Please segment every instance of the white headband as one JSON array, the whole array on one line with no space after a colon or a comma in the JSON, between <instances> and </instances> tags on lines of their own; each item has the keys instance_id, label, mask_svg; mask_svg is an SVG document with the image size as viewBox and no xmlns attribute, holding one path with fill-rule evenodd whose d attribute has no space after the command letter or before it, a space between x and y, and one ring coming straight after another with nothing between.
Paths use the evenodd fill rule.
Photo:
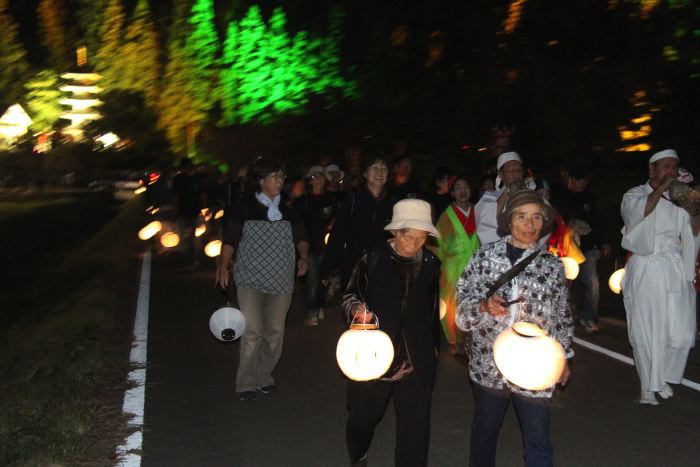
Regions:
<instances>
[{"instance_id":1,"label":"white headband","mask_svg":"<svg viewBox=\"0 0 700 467\"><path fill-rule=\"evenodd\" d=\"M671 149L667 149L656 153L652 155L650 159L649 160L649 164L651 164L661 159L666 158L673 158L678 160L679 158L675 150Z\"/></svg>"},{"instance_id":2,"label":"white headband","mask_svg":"<svg viewBox=\"0 0 700 467\"><path fill-rule=\"evenodd\" d=\"M522 165L522 161L519 155L515 152L505 152L498 157L497 164L497 170L500 170L502 166L511 161L519 161Z\"/></svg>"}]
</instances>

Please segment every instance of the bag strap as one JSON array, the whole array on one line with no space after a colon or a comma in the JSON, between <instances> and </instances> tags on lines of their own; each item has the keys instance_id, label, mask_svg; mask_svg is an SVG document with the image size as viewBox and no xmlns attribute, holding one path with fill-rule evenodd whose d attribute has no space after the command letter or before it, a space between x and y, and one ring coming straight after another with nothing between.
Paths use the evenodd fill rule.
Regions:
<instances>
[{"instance_id":1,"label":"bag strap","mask_svg":"<svg viewBox=\"0 0 700 467\"><path fill-rule=\"evenodd\" d=\"M512 279L525 269L528 264L533 261L536 256L540 253L540 250L537 250L531 254L505 272L490 286L486 295L486 299L487 298L491 297L499 288Z\"/></svg>"}]
</instances>

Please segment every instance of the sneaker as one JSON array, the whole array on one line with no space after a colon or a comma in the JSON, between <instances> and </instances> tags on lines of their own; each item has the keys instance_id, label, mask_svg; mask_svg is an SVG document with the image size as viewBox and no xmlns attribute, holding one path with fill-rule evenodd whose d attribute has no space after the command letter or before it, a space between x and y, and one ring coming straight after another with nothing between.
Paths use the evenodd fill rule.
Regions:
<instances>
[{"instance_id":1,"label":"sneaker","mask_svg":"<svg viewBox=\"0 0 700 467\"><path fill-rule=\"evenodd\" d=\"M317 317L311 317L304 320L303 325L305 327L309 327L318 326L319 324L319 318Z\"/></svg>"},{"instance_id":2,"label":"sneaker","mask_svg":"<svg viewBox=\"0 0 700 467\"><path fill-rule=\"evenodd\" d=\"M272 393L276 391L276 387L273 383L273 385L261 386L257 386L257 390L264 394L268 394Z\"/></svg>"},{"instance_id":3,"label":"sneaker","mask_svg":"<svg viewBox=\"0 0 700 467\"><path fill-rule=\"evenodd\" d=\"M639 404L646 405L650 405L654 406L659 405L659 403L655 396L654 392L648 391L650 392L643 391L639 400Z\"/></svg>"},{"instance_id":4,"label":"sneaker","mask_svg":"<svg viewBox=\"0 0 700 467\"><path fill-rule=\"evenodd\" d=\"M580 324L585 328L586 332L591 334L599 332L600 330L596 323L594 321L590 320L579 319L579 324Z\"/></svg>"},{"instance_id":5,"label":"sneaker","mask_svg":"<svg viewBox=\"0 0 700 467\"><path fill-rule=\"evenodd\" d=\"M659 393L660 397L663 399L667 399L671 398L674 394L673 390L672 389L668 383L665 383L663 388L662 389Z\"/></svg>"},{"instance_id":6,"label":"sneaker","mask_svg":"<svg viewBox=\"0 0 700 467\"><path fill-rule=\"evenodd\" d=\"M255 401L257 397L257 393L254 391L243 391L239 393L239 399L242 401Z\"/></svg>"}]
</instances>

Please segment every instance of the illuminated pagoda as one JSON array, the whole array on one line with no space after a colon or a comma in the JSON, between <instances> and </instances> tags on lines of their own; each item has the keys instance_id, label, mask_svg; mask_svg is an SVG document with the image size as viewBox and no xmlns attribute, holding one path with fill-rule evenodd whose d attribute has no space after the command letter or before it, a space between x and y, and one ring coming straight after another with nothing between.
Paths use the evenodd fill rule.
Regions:
<instances>
[{"instance_id":1,"label":"illuminated pagoda","mask_svg":"<svg viewBox=\"0 0 700 467\"><path fill-rule=\"evenodd\" d=\"M69 83L59 89L72 97L60 99L59 103L70 108L61 114L61 118L70 120L70 125L63 129L62 133L77 141L83 139L83 126L86 122L98 119L102 116L94 109L103 103L96 97L102 89L95 84L102 77L96 73L82 71L87 64L87 51L85 47L80 47L77 51L77 66L80 71L64 73L60 76Z\"/></svg>"}]
</instances>

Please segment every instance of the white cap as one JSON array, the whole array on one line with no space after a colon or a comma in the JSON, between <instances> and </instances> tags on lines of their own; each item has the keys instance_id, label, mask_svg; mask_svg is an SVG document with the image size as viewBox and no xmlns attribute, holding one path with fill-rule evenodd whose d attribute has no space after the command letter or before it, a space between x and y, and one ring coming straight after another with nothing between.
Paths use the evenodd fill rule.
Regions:
<instances>
[{"instance_id":1,"label":"white cap","mask_svg":"<svg viewBox=\"0 0 700 467\"><path fill-rule=\"evenodd\" d=\"M393 205L393 214L391 223L385 226L384 230L399 230L405 228L412 228L428 232L428 234L439 238L439 234L432 222L431 215L431 206L428 202L417 199L404 199Z\"/></svg>"},{"instance_id":2,"label":"white cap","mask_svg":"<svg viewBox=\"0 0 700 467\"><path fill-rule=\"evenodd\" d=\"M320 174L326 175L325 171L324 171L323 167L319 166L313 166L308 169L306 176L306 178L309 178L315 175Z\"/></svg>"},{"instance_id":3,"label":"white cap","mask_svg":"<svg viewBox=\"0 0 700 467\"><path fill-rule=\"evenodd\" d=\"M518 153L514 152L505 152L498 157L497 162L497 170L500 170L502 166L511 161L519 161L522 165L522 161Z\"/></svg>"},{"instance_id":4,"label":"white cap","mask_svg":"<svg viewBox=\"0 0 700 467\"><path fill-rule=\"evenodd\" d=\"M675 150L671 149L666 149L661 151L660 151L652 155L649 160L649 164L651 164L661 159L666 158L673 158L678 160L679 158Z\"/></svg>"},{"instance_id":5,"label":"white cap","mask_svg":"<svg viewBox=\"0 0 700 467\"><path fill-rule=\"evenodd\" d=\"M329 180L331 179L330 174L332 172L337 172L340 174L340 178L341 180L344 176L344 171L342 171L338 165L334 164L329 164L325 169L325 173L329 176Z\"/></svg>"}]
</instances>

